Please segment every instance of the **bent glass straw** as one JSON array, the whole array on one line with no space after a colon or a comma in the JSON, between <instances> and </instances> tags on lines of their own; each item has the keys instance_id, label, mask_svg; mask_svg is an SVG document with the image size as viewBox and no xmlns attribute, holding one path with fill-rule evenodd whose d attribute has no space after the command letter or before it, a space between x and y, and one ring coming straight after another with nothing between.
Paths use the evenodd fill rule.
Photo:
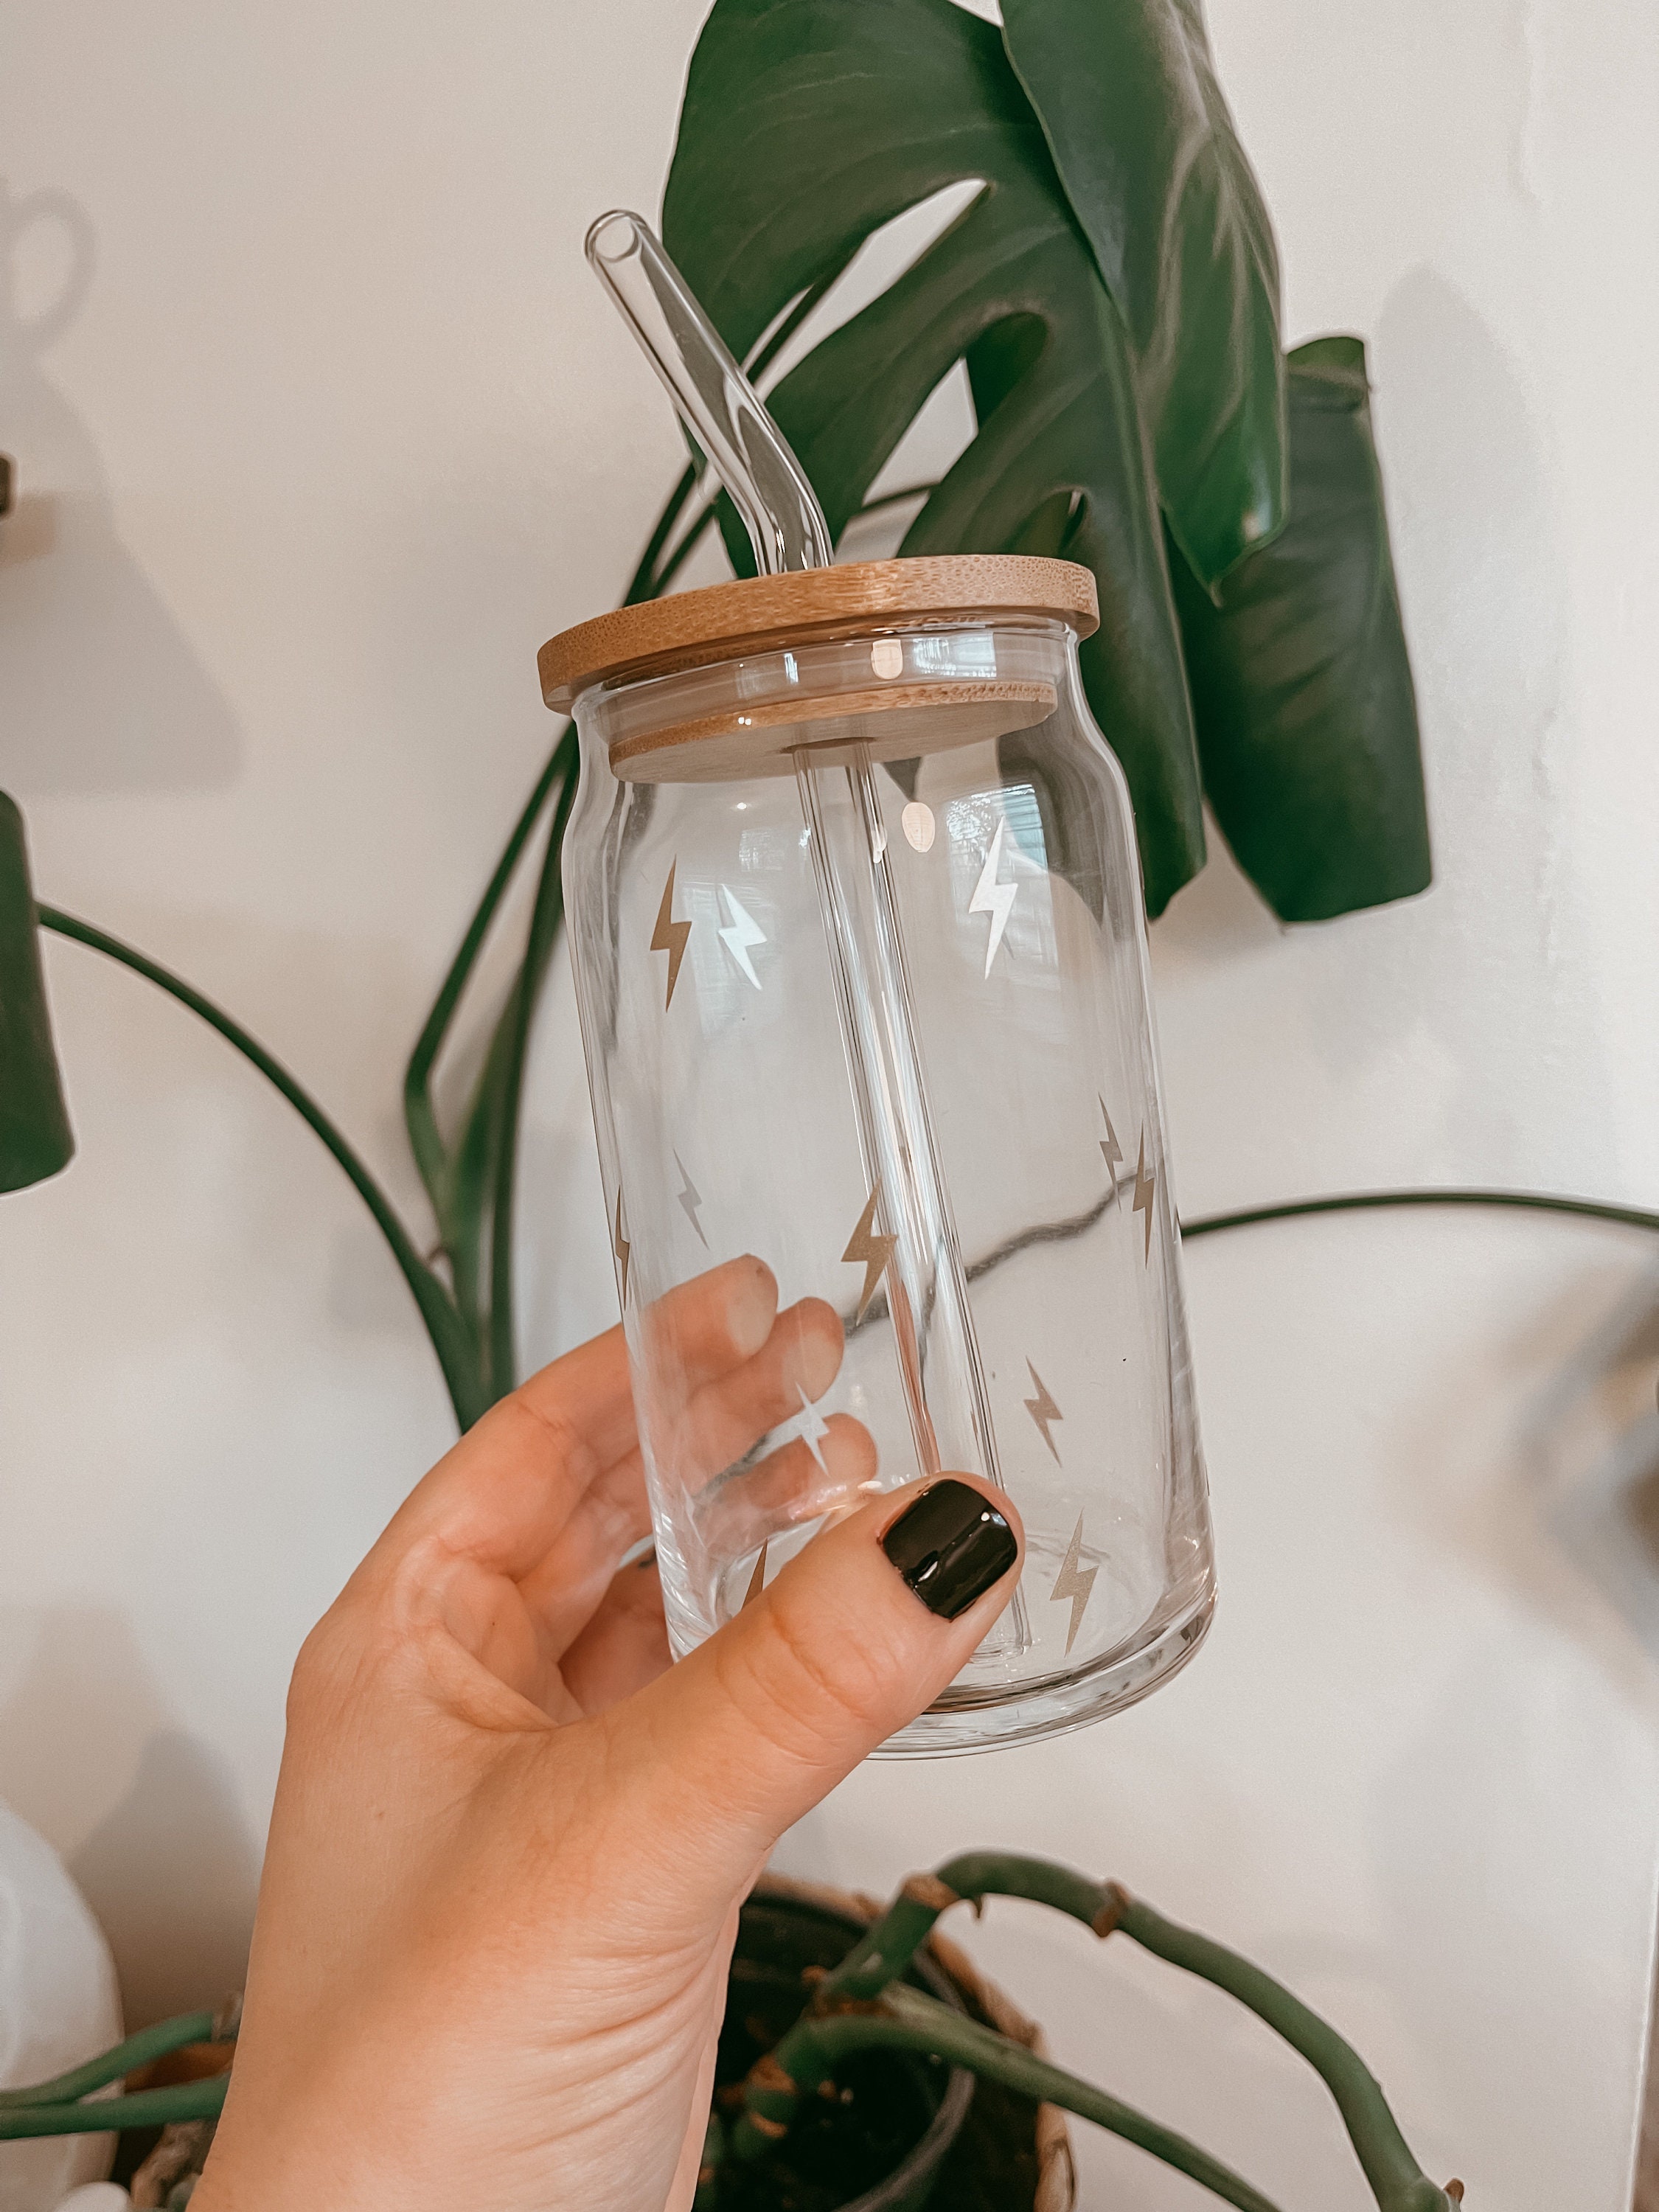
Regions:
<instances>
[{"instance_id":1,"label":"bent glass straw","mask_svg":"<svg viewBox=\"0 0 1659 2212\"><path fill-rule=\"evenodd\" d=\"M792 750L836 986L865 1168L885 1230L897 1237L887 1273L889 1309L912 1436L924 1475L944 1471L929 1397L960 1390L967 1404L979 1474L1004 1486L982 1365L920 1060L899 920L867 744L836 747L840 768L818 767L806 746ZM586 255L744 521L762 575L830 567L834 555L827 522L808 477L759 397L653 232L637 214L620 209L599 216L586 234ZM1023 1595L1019 1591L982 1649L1006 1659L1018 1656L1031 1643Z\"/></svg>"}]
</instances>

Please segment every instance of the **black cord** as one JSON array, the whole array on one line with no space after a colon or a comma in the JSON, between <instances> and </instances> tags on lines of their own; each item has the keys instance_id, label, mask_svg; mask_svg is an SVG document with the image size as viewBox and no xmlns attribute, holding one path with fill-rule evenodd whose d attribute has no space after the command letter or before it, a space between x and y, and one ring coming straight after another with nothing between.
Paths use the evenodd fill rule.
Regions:
<instances>
[{"instance_id":1,"label":"black cord","mask_svg":"<svg viewBox=\"0 0 1659 2212\"><path fill-rule=\"evenodd\" d=\"M1183 1240L1235 1229L1310 1215L1411 1206L1483 1206L1545 1211L1586 1218L1659 1233L1659 1213L1606 1202L1544 1194L1470 1188L1425 1188L1342 1194L1307 1199L1199 1218L1180 1224Z\"/></svg>"}]
</instances>

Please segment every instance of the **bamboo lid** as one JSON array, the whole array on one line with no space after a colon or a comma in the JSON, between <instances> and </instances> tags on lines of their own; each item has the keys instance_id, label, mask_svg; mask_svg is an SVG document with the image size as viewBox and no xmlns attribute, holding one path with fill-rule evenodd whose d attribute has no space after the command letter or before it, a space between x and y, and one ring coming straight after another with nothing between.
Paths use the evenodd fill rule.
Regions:
<instances>
[{"instance_id":1,"label":"bamboo lid","mask_svg":"<svg viewBox=\"0 0 1659 2212\"><path fill-rule=\"evenodd\" d=\"M559 634L540 648L538 667L544 701L550 708L568 712L580 692L594 684L657 675L794 644L805 639L902 629L942 620L1030 617L1062 621L1083 638L1098 627L1095 581L1089 569L1068 562L1027 556L953 555L872 562L728 582L609 612Z\"/></svg>"}]
</instances>

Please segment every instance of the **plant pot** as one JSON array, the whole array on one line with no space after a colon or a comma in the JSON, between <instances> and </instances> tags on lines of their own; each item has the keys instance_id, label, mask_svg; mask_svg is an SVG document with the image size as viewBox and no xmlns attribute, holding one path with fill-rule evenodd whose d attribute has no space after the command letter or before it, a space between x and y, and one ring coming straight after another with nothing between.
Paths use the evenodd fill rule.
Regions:
<instances>
[{"instance_id":1,"label":"plant pot","mask_svg":"<svg viewBox=\"0 0 1659 2212\"><path fill-rule=\"evenodd\" d=\"M758 2165L724 2175L720 2212L919 2212L931 2199L955 2212L1071 2212L1075 2186L1063 2117L931 2058L872 2051L847 2062L835 2101L810 2100L779 2150ZM717 2079L717 2110L725 2105L756 2057L772 2045L800 2010L816 1972L836 1965L877 1914L873 1900L768 1875L744 1906L730 1980ZM929 1993L1030 2045L1037 2032L980 1978L961 1952L936 1940L919 1954L909 1978Z\"/></svg>"}]
</instances>

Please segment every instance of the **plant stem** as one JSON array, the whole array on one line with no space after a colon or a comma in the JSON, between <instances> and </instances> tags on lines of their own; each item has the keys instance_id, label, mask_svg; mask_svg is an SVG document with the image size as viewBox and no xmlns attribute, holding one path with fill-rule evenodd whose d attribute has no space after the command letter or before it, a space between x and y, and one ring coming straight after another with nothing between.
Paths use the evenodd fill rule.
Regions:
<instances>
[{"instance_id":1,"label":"plant stem","mask_svg":"<svg viewBox=\"0 0 1659 2212\"><path fill-rule=\"evenodd\" d=\"M896 1983L878 2010L862 2009L811 2018L808 2034L796 2045L788 2087L772 2086L760 2115L775 2130L788 2118L798 2100L834 2076L837 2063L850 2053L878 2046L932 2054L1027 2096L1062 2106L1125 2138L1206 2187L1242 2212L1276 2212L1271 2202L1232 2171L1178 2133L922 1992ZM732 2153L741 2160L763 2154L776 2137L752 2123L757 2106L752 2102L732 2135Z\"/></svg>"},{"instance_id":2,"label":"plant stem","mask_svg":"<svg viewBox=\"0 0 1659 2212\"><path fill-rule=\"evenodd\" d=\"M1332 1212L1407 1207L1500 1207L1553 1212L1659 1232L1659 1212L1612 1203L1547 1194L1463 1188L1426 1188L1316 1197L1209 1216L1180 1223L1182 1240L1261 1224Z\"/></svg>"},{"instance_id":3,"label":"plant stem","mask_svg":"<svg viewBox=\"0 0 1659 2212\"><path fill-rule=\"evenodd\" d=\"M448 1243L451 1158L438 1130L430 1094L431 1074L467 982L526 845L558 778L571 774L575 763L574 726L567 724L509 837L413 1049L404 1078L404 1122L416 1163Z\"/></svg>"},{"instance_id":4,"label":"plant stem","mask_svg":"<svg viewBox=\"0 0 1659 2212\"><path fill-rule=\"evenodd\" d=\"M215 2117L222 2107L230 2075L222 2075L108 2100L0 2108L0 2140L111 2131L164 2125L173 2122Z\"/></svg>"},{"instance_id":5,"label":"plant stem","mask_svg":"<svg viewBox=\"0 0 1659 2212\"><path fill-rule=\"evenodd\" d=\"M957 1901L979 1905L988 1894L1015 1896L1042 1903L1093 1926L1103 1904L1103 1886L1054 1863L1006 1853L983 1852L964 1855L943 1864L935 1874L912 1876L846 1959L819 1984L815 2001L819 2007L875 1998L906 1971L940 1914ZM791 2071L787 2037L775 2055Z\"/></svg>"},{"instance_id":6,"label":"plant stem","mask_svg":"<svg viewBox=\"0 0 1659 2212\"><path fill-rule=\"evenodd\" d=\"M700 472L695 461L688 463L659 516L629 583L623 603L629 605L656 596L660 587L655 574L659 559L685 505L696 488Z\"/></svg>"},{"instance_id":7,"label":"plant stem","mask_svg":"<svg viewBox=\"0 0 1659 2212\"><path fill-rule=\"evenodd\" d=\"M166 2020L140 2030L113 2048L58 2076L33 2085L0 2091L0 2110L16 2106L38 2106L74 2101L161 2057L191 2043L215 2041L217 2021L214 2012L202 2011Z\"/></svg>"},{"instance_id":8,"label":"plant stem","mask_svg":"<svg viewBox=\"0 0 1659 2212\"><path fill-rule=\"evenodd\" d=\"M88 946L136 972L178 1000L224 1038L267 1079L319 1138L368 1207L410 1290L439 1362L459 1425L465 1431L486 1407L475 1347L449 1293L420 1256L399 1217L360 1158L328 1116L291 1074L232 1018L166 968L96 927L46 904L36 905L39 925Z\"/></svg>"},{"instance_id":9,"label":"plant stem","mask_svg":"<svg viewBox=\"0 0 1659 2212\"><path fill-rule=\"evenodd\" d=\"M1107 1884L1109 1905L1115 1908L1117 1928L1154 1954L1212 1983L1251 2009L1315 2068L1332 2094L1377 2204L1385 2212L1450 2212L1448 2196L1426 2179L1401 2132L1377 2081L1347 2041L1282 1984L1227 1947L1170 1922L1114 1884Z\"/></svg>"},{"instance_id":10,"label":"plant stem","mask_svg":"<svg viewBox=\"0 0 1659 2212\"><path fill-rule=\"evenodd\" d=\"M1449 2212L1449 2197L1425 2177L1399 2129L1380 2086L1347 2042L1273 1978L1228 1948L1167 1921L1114 1882L1096 1882L1061 1865L1012 1853L980 1852L949 1860L933 1875L913 1875L841 1966L818 1985L811 2006L780 2040L770 2058L786 2079L799 2082L823 2017L839 2005L896 1998L902 1977L940 1914L959 1900L975 1904L992 1894L1021 1897L1046 1905L1084 1923L1103 1938L1120 1930L1157 1954L1212 1982L1251 2009L1315 2068L1331 2093L1382 2212ZM744 2094L747 2108L767 2114L764 2063Z\"/></svg>"},{"instance_id":11,"label":"plant stem","mask_svg":"<svg viewBox=\"0 0 1659 2212\"><path fill-rule=\"evenodd\" d=\"M508 1041L501 1083L500 1115L494 1153L495 1181L492 1223L489 1370L492 1395L498 1397L514 1386L516 1361L513 1264L517 1158L524 1073L533 1020L563 914L562 843L578 787L578 778L568 776L556 802L522 963L507 1012Z\"/></svg>"}]
</instances>

